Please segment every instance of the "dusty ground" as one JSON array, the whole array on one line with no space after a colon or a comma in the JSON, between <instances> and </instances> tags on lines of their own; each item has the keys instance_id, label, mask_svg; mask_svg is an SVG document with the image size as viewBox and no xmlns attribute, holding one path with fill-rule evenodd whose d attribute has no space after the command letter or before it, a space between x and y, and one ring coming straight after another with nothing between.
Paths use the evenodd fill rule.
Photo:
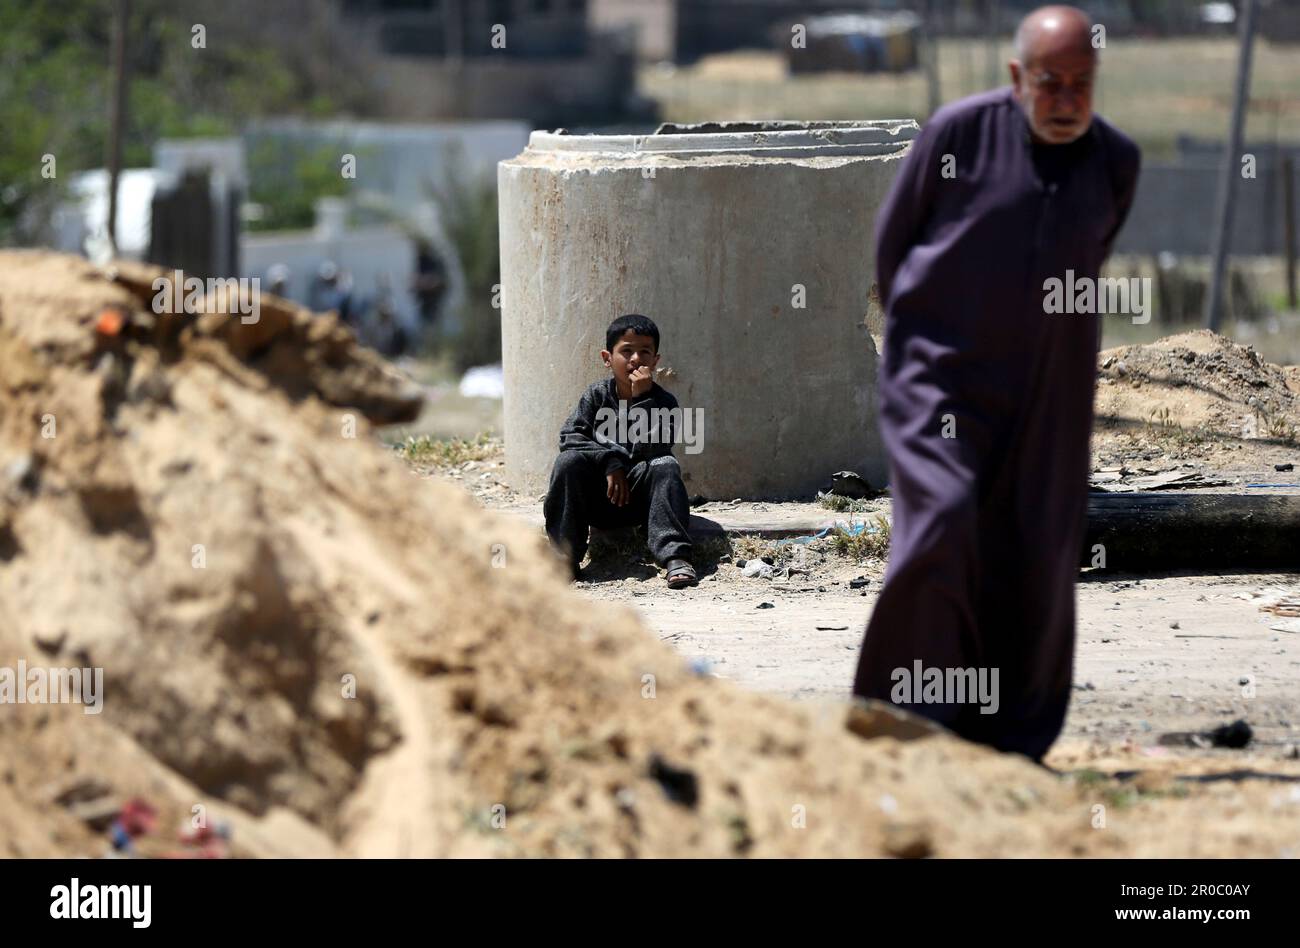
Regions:
<instances>
[{"instance_id":1,"label":"dusty ground","mask_svg":"<svg viewBox=\"0 0 1300 948\"><path fill-rule=\"evenodd\" d=\"M693 668L656 633L663 588L652 579L634 607L594 600L639 591L627 578L574 590L526 522L487 510L439 477L420 477L380 443L371 422L410 415L410 389L330 319L263 297L261 323L244 327L217 298L199 318L151 313L150 271L103 271L73 257L0 252L0 664L103 669L103 713L86 716L78 704L0 701L0 856L101 855L105 817L132 796L146 797L160 812L159 832L139 842L143 855L176 849L175 828L201 811L232 826L234 855L475 856L732 856L1293 855L1300 851L1300 798L1289 784L1255 778L1228 784L1101 776L1119 747L1063 776L941 734L899 734L890 715L830 696L796 702L758 690L718 636L753 599L731 565L672 605L699 604L697 646L734 680ZM1229 703L1221 679L1267 661L1254 701L1269 702L1287 658L1272 641L1204 673L1214 702ZM804 617L753 633L791 642L810 624L811 593L778 590L770 616ZM492 475L489 445L456 472L487 494ZM1251 766L1286 780L1300 775L1300 762L1270 757ZM807 550L808 585L841 566ZM843 596L845 614L861 620L867 599ZM846 655L849 629L824 630Z\"/></svg>"},{"instance_id":2,"label":"dusty ground","mask_svg":"<svg viewBox=\"0 0 1300 948\"><path fill-rule=\"evenodd\" d=\"M1277 493L1295 489L1300 477L1295 471L1278 471L1276 466L1300 465L1300 367L1271 365L1254 350L1203 330L1168 337L1149 344L1106 349L1100 356L1093 449L1094 484L1112 490L1140 478L1175 472L1221 483L1211 486L1234 491L1261 490L1252 484L1292 485L1266 488Z\"/></svg>"},{"instance_id":3,"label":"dusty ground","mask_svg":"<svg viewBox=\"0 0 1300 948\"><path fill-rule=\"evenodd\" d=\"M1255 799L1269 818L1300 818L1300 745L1300 578L1292 574L1249 574L1126 576L1085 571L1081 576L1075 694L1062 737L1047 761L1052 767L1079 775L1098 771L1126 776L1120 786L1155 787L1211 796L1230 809ZM802 544L735 536L707 544L698 588L671 592L632 538L597 539L578 589L592 600L632 606L645 624L702 672L762 692L818 704L843 698L853 677L862 631L884 574L883 550L838 552L829 538ZM1248 349L1201 331L1149 344L1108 350L1101 355L1094 450L1094 488L1107 490L1154 489L1245 491L1262 482L1275 494L1299 490L1296 472L1275 471L1274 466L1300 462L1295 426L1300 422L1300 370L1269 365ZM452 480L487 505L514 515L531 530L540 529L538 498L519 497L503 482L500 443L486 438L453 463L414 464L418 472ZM693 509L694 515L740 529L787 524L874 523L889 510L884 496L838 513L819 505L713 501ZM1208 747L1188 736L1240 719L1250 722L1255 738L1245 751ZM771 578L745 578L738 564L765 555L775 568Z\"/></svg>"}]
</instances>

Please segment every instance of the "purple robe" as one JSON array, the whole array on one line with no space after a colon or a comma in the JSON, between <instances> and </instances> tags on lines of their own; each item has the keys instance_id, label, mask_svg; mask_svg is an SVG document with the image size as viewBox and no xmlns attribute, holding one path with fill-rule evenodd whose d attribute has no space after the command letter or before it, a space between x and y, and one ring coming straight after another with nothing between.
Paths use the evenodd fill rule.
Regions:
<instances>
[{"instance_id":1,"label":"purple robe","mask_svg":"<svg viewBox=\"0 0 1300 948\"><path fill-rule=\"evenodd\" d=\"M866 630L853 693L890 702L938 721L969 739L1041 759L1063 726L1070 695L1074 645L1075 587L1085 524L1099 316L1046 313L1044 281L1095 278L1130 207L1140 164L1137 145L1097 116L1079 141L1054 147L1030 143L1027 120L1007 87L949 104L934 114L911 147L877 220L877 277L887 316L880 376L881 430L890 458L894 526L886 580ZM997 669L997 708L945 691L939 701L921 700L907 682L918 668L940 670Z\"/></svg>"}]
</instances>

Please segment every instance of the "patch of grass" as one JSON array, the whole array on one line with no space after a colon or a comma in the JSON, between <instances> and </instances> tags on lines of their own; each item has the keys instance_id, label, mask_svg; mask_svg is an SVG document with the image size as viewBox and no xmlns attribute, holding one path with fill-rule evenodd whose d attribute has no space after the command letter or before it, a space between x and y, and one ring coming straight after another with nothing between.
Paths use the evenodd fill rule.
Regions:
<instances>
[{"instance_id":1,"label":"patch of grass","mask_svg":"<svg viewBox=\"0 0 1300 948\"><path fill-rule=\"evenodd\" d=\"M395 446L395 450L407 461L413 465L426 468L438 468L453 467L469 461L484 460L500 452L500 442L484 432L471 439L437 439L427 436L409 437Z\"/></svg>"},{"instance_id":2,"label":"patch of grass","mask_svg":"<svg viewBox=\"0 0 1300 948\"><path fill-rule=\"evenodd\" d=\"M1099 795L1104 804L1112 809L1123 810L1143 801L1157 799L1183 799L1189 795L1189 787L1183 783L1174 783L1166 787L1151 789L1145 789L1130 782L1123 782L1107 774L1091 769L1081 769L1067 775L1078 789Z\"/></svg>"},{"instance_id":3,"label":"patch of grass","mask_svg":"<svg viewBox=\"0 0 1300 948\"><path fill-rule=\"evenodd\" d=\"M1300 440L1300 431L1296 426L1280 415L1271 415L1265 412L1259 412L1260 424L1259 429L1270 437L1288 444L1293 444Z\"/></svg>"},{"instance_id":4,"label":"patch of grass","mask_svg":"<svg viewBox=\"0 0 1300 948\"><path fill-rule=\"evenodd\" d=\"M648 64L641 68L638 85L643 93L659 101L665 121L800 119L924 118L928 111L925 72L857 74L844 72L789 75L780 51L746 51L710 56L693 65L667 70ZM1136 138L1148 161L1172 158L1180 133L1208 139L1221 137L1229 119L1236 62L1234 37L1151 39L1140 37L1109 37L1093 100L1098 112ZM1256 45L1246 140L1272 139L1274 129L1294 126L1296 110L1294 90L1300 71L1300 58L1285 44L1260 43ZM941 37L938 60L941 96L946 103L1008 81L1003 67L993 81L986 67L985 38ZM1013 56L1009 34L1000 40L997 59L1002 64Z\"/></svg>"},{"instance_id":5,"label":"patch of grass","mask_svg":"<svg viewBox=\"0 0 1300 948\"><path fill-rule=\"evenodd\" d=\"M1177 421L1173 418L1168 405L1152 411L1148 423L1160 428L1175 428L1179 427Z\"/></svg>"},{"instance_id":6,"label":"patch of grass","mask_svg":"<svg viewBox=\"0 0 1300 948\"><path fill-rule=\"evenodd\" d=\"M1208 435L1203 427L1192 429L1183 428L1173 416L1168 406L1152 411L1146 425L1148 439L1157 443L1165 450L1180 449L1204 443Z\"/></svg>"},{"instance_id":7,"label":"patch of grass","mask_svg":"<svg viewBox=\"0 0 1300 948\"><path fill-rule=\"evenodd\" d=\"M884 559L888 553L892 528L891 521L883 514L878 513L869 520L865 529L858 533L852 534L837 527L828 538L831 542L831 549L838 554L859 561L872 558Z\"/></svg>"},{"instance_id":8,"label":"patch of grass","mask_svg":"<svg viewBox=\"0 0 1300 948\"><path fill-rule=\"evenodd\" d=\"M855 499L833 494L818 492L816 499L819 505L825 508L836 512L857 513L866 513L871 511L873 507L873 499L869 498Z\"/></svg>"},{"instance_id":9,"label":"patch of grass","mask_svg":"<svg viewBox=\"0 0 1300 948\"><path fill-rule=\"evenodd\" d=\"M1086 789L1098 786L1104 784L1109 778L1103 773L1094 769L1083 769L1073 772L1069 775L1072 780L1078 787Z\"/></svg>"},{"instance_id":10,"label":"patch of grass","mask_svg":"<svg viewBox=\"0 0 1300 948\"><path fill-rule=\"evenodd\" d=\"M791 558L791 544L779 545L773 540L751 535L738 535L731 540L734 561L770 558L775 569L787 565Z\"/></svg>"}]
</instances>

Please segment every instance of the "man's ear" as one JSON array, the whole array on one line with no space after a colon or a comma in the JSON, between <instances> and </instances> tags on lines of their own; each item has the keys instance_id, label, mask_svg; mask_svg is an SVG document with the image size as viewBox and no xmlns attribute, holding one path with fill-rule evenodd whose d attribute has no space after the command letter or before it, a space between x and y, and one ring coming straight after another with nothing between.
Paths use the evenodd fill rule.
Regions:
<instances>
[{"instance_id":1,"label":"man's ear","mask_svg":"<svg viewBox=\"0 0 1300 948\"><path fill-rule=\"evenodd\" d=\"M1020 92L1021 75L1023 67L1020 61L1016 59L1013 59L1008 62L1008 68L1014 96L1019 101L1021 97Z\"/></svg>"}]
</instances>

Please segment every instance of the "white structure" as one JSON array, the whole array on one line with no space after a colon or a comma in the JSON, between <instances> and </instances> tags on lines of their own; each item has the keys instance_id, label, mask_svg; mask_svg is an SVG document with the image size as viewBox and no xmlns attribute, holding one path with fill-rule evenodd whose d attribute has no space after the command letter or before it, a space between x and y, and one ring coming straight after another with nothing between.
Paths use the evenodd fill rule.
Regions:
<instances>
[{"instance_id":1,"label":"white structure","mask_svg":"<svg viewBox=\"0 0 1300 948\"><path fill-rule=\"evenodd\" d=\"M96 263L104 263L113 257L107 231L109 174L104 168L74 174L70 180L70 199L60 205L54 215L55 249L66 252L83 254ZM118 186L117 230L119 256L141 260L149 248L152 200L156 191L174 186L174 176L152 168L140 169L125 169L120 172Z\"/></svg>"},{"instance_id":2,"label":"white structure","mask_svg":"<svg viewBox=\"0 0 1300 948\"><path fill-rule=\"evenodd\" d=\"M766 123L663 128L649 136L575 136L534 132L525 152L499 166L503 322L504 424L507 469L512 487L533 493L544 490L557 448L559 428L587 384L607 374L599 359L608 322L623 313L651 316L662 330L661 381L687 410L703 412L702 453L677 452L690 492L715 498L808 496L838 470L851 469L879 484L885 479L886 463L876 424L876 350L865 322L873 273L873 223L917 124L912 121L848 123Z\"/></svg>"}]
</instances>

